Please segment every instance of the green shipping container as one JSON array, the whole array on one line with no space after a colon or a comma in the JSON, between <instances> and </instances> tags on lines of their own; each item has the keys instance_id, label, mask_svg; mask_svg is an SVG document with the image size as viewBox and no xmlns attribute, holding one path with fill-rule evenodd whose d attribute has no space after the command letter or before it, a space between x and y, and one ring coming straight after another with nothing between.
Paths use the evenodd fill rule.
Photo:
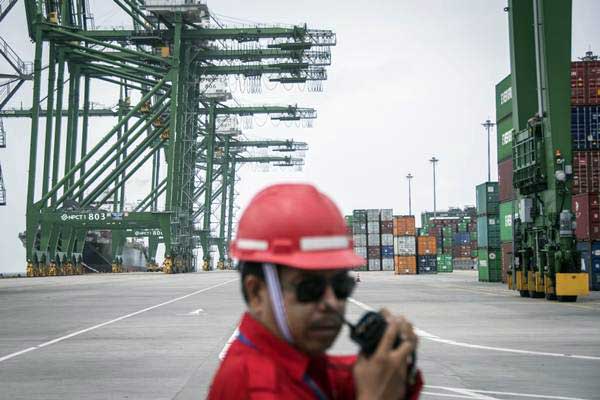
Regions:
<instances>
[{"instance_id":1,"label":"green shipping container","mask_svg":"<svg viewBox=\"0 0 600 400\"><path fill-rule=\"evenodd\" d=\"M501 250L493 248L480 248L478 251L478 267L479 281L488 282L501 282L502 277L501 270Z\"/></svg>"},{"instance_id":2,"label":"green shipping container","mask_svg":"<svg viewBox=\"0 0 600 400\"><path fill-rule=\"evenodd\" d=\"M351 215L347 215L349 216L345 216L346 225L351 226L353 225L353 216Z\"/></svg>"},{"instance_id":3,"label":"green shipping container","mask_svg":"<svg viewBox=\"0 0 600 400\"><path fill-rule=\"evenodd\" d=\"M479 248L500 248L500 231L499 216L493 216L489 215L487 216L482 216L477 218L477 240Z\"/></svg>"},{"instance_id":4,"label":"green shipping container","mask_svg":"<svg viewBox=\"0 0 600 400\"><path fill-rule=\"evenodd\" d=\"M497 146L498 162L503 161L512 157L513 126L512 114L497 122Z\"/></svg>"},{"instance_id":5,"label":"green shipping container","mask_svg":"<svg viewBox=\"0 0 600 400\"><path fill-rule=\"evenodd\" d=\"M477 240L477 231L471 231L470 233L470 237L471 241L473 241Z\"/></svg>"},{"instance_id":6,"label":"green shipping container","mask_svg":"<svg viewBox=\"0 0 600 400\"><path fill-rule=\"evenodd\" d=\"M512 233L512 225L514 218L518 218L518 211L512 201L507 202L500 203L500 238L501 242L509 242L513 240Z\"/></svg>"},{"instance_id":7,"label":"green shipping container","mask_svg":"<svg viewBox=\"0 0 600 400\"><path fill-rule=\"evenodd\" d=\"M478 265L481 266L486 267L490 269L501 269L501 250L498 248L479 248L478 251Z\"/></svg>"},{"instance_id":8,"label":"green shipping container","mask_svg":"<svg viewBox=\"0 0 600 400\"><path fill-rule=\"evenodd\" d=\"M495 88L496 106L496 120L499 121L508 115L512 113L512 83L511 76L509 75L498 83Z\"/></svg>"},{"instance_id":9,"label":"green shipping container","mask_svg":"<svg viewBox=\"0 0 600 400\"><path fill-rule=\"evenodd\" d=\"M441 272L453 272L453 268L452 257L451 255L447 255L443 254L437 256L437 269L438 273Z\"/></svg>"},{"instance_id":10,"label":"green shipping container","mask_svg":"<svg viewBox=\"0 0 600 400\"><path fill-rule=\"evenodd\" d=\"M458 232L467 232L467 223L463 222L460 222L458 225Z\"/></svg>"},{"instance_id":11,"label":"green shipping container","mask_svg":"<svg viewBox=\"0 0 600 400\"><path fill-rule=\"evenodd\" d=\"M481 184L476 187L476 201L477 215L479 216L492 214L493 215L498 215L499 199L498 182L486 182Z\"/></svg>"},{"instance_id":12,"label":"green shipping container","mask_svg":"<svg viewBox=\"0 0 600 400\"><path fill-rule=\"evenodd\" d=\"M479 281L482 282L501 282L501 270L485 267L479 267L478 269L478 273Z\"/></svg>"}]
</instances>

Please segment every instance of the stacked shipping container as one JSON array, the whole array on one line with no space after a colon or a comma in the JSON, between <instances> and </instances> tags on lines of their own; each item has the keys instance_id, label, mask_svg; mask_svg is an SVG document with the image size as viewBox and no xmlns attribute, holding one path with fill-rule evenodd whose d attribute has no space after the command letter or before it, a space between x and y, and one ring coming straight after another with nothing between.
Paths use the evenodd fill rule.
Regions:
<instances>
[{"instance_id":1,"label":"stacked shipping container","mask_svg":"<svg viewBox=\"0 0 600 400\"><path fill-rule=\"evenodd\" d=\"M420 235L431 235L436 237L437 255L436 260L438 268L438 272L451 272L455 269L474 269L474 259L477 255L476 230L476 209L473 207L465 207L464 210L456 208L452 208L447 211L440 211L434 218L433 213L427 212L421 214L423 226Z\"/></svg>"},{"instance_id":2,"label":"stacked shipping container","mask_svg":"<svg viewBox=\"0 0 600 400\"><path fill-rule=\"evenodd\" d=\"M513 247L512 243L513 239L512 223L515 216L516 208L515 204L516 194L513 187L513 170L512 147L513 134L512 97L512 81L510 75L496 85L496 114L498 169L498 187L500 235L501 274L502 282L507 282L507 274L510 268L512 261Z\"/></svg>"},{"instance_id":3,"label":"stacked shipping container","mask_svg":"<svg viewBox=\"0 0 600 400\"><path fill-rule=\"evenodd\" d=\"M590 274L590 290L600 290L600 61L589 51L581 61L571 63L571 131L573 154L573 187L572 210L576 219L576 227L575 234L581 255L582 268Z\"/></svg>"},{"instance_id":4,"label":"stacked shipping container","mask_svg":"<svg viewBox=\"0 0 600 400\"><path fill-rule=\"evenodd\" d=\"M370 209L368 210L361 209L353 211L352 220L352 230L355 252L367 260L367 265L358 270L381 271L379 270L394 271L394 251L393 228L393 213L391 209ZM347 224L349 220L347 217Z\"/></svg>"},{"instance_id":5,"label":"stacked shipping container","mask_svg":"<svg viewBox=\"0 0 600 400\"><path fill-rule=\"evenodd\" d=\"M392 209L382 209L380 212L380 221L381 243L381 269L385 271L394 271L394 249L393 226L393 213Z\"/></svg>"},{"instance_id":6,"label":"stacked shipping container","mask_svg":"<svg viewBox=\"0 0 600 400\"><path fill-rule=\"evenodd\" d=\"M502 280L500 252L500 247L499 198L498 182L486 182L476 187L477 212L478 258L478 267L479 281L492 282L498 282Z\"/></svg>"},{"instance_id":7,"label":"stacked shipping container","mask_svg":"<svg viewBox=\"0 0 600 400\"><path fill-rule=\"evenodd\" d=\"M395 216L393 222L394 248L394 265L396 274L417 274L416 251L416 229L414 216Z\"/></svg>"},{"instance_id":8,"label":"stacked shipping container","mask_svg":"<svg viewBox=\"0 0 600 400\"><path fill-rule=\"evenodd\" d=\"M354 210L352 217L352 231L353 237L354 251L360 256L367 259L367 214L366 210ZM356 268L359 270L366 270L368 265L362 266L364 267Z\"/></svg>"},{"instance_id":9,"label":"stacked shipping container","mask_svg":"<svg viewBox=\"0 0 600 400\"><path fill-rule=\"evenodd\" d=\"M437 239L433 236L419 236L417 240L417 274L431 274L437 273Z\"/></svg>"}]
</instances>

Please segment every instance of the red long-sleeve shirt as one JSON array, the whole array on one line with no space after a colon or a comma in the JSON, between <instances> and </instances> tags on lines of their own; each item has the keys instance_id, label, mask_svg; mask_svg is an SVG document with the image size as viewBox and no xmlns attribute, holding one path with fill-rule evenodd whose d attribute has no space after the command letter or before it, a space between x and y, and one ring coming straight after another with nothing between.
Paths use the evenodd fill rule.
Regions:
<instances>
[{"instance_id":1,"label":"red long-sleeve shirt","mask_svg":"<svg viewBox=\"0 0 600 400\"><path fill-rule=\"evenodd\" d=\"M335 356L325 355L310 357L274 335L247 313L243 316L239 329L240 335L230 347L213 380L208 396L208 400L292 400L301 400L326 399L330 400L355 399L355 391L353 373L353 366L356 361L357 356ZM417 400L423 384L419 373L416 384L410 388L410 400Z\"/></svg>"}]
</instances>

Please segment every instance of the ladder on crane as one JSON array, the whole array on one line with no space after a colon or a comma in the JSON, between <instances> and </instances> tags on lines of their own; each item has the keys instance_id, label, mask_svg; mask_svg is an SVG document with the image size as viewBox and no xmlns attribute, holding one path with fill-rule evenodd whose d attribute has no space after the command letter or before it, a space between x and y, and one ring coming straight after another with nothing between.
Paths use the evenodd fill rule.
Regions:
<instances>
[{"instance_id":1,"label":"ladder on crane","mask_svg":"<svg viewBox=\"0 0 600 400\"><path fill-rule=\"evenodd\" d=\"M2 173L1 164L0 165L0 206L5 206L6 204L6 190L4 185ZM0 117L0 148L5 148L6 146L6 135L4 127L3 121Z\"/></svg>"},{"instance_id":2,"label":"ladder on crane","mask_svg":"<svg viewBox=\"0 0 600 400\"><path fill-rule=\"evenodd\" d=\"M2 118L0 118L0 148L6 148L6 135Z\"/></svg>"}]
</instances>

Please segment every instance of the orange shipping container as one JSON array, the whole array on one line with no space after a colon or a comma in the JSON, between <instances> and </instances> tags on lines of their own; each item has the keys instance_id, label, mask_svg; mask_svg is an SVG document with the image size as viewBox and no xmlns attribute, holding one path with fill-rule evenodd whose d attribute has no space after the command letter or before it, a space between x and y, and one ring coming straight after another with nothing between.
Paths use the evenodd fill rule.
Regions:
<instances>
[{"instance_id":1,"label":"orange shipping container","mask_svg":"<svg viewBox=\"0 0 600 400\"><path fill-rule=\"evenodd\" d=\"M416 232L415 217L413 216L398 216L394 218L393 234L396 236L415 236Z\"/></svg>"},{"instance_id":2,"label":"orange shipping container","mask_svg":"<svg viewBox=\"0 0 600 400\"><path fill-rule=\"evenodd\" d=\"M417 251L418 255L435 255L437 250L436 245L436 236L418 236L417 239Z\"/></svg>"},{"instance_id":3,"label":"orange shipping container","mask_svg":"<svg viewBox=\"0 0 600 400\"><path fill-rule=\"evenodd\" d=\"M417 274L416 256L396 256L394 261L395 267L395 274Z\"/></svg>"}]
</instances>

